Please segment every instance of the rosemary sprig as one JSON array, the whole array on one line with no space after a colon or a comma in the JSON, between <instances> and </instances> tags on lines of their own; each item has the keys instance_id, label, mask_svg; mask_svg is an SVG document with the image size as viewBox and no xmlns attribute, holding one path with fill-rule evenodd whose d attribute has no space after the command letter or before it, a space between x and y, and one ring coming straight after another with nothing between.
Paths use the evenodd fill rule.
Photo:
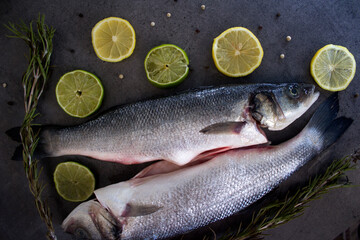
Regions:
<instances>
[{"instance_id":1,"label":"rosemary sprig","mask_svg":"<svg viewBox=\"0 0 360 240\"><path fill-rule=\"evenodd\" d=\"M51 214L46 202L42 200L41 196L44 186L39 180L41 172L38 167L38 160L34 158L33 154L39 140L38 132L34 132L32 127L34 119L40 114L35 112L39 99L42 94L49 75L50 60L53 49L52 41L55 30L44 23L44 16L39 15L34 29L32 21L28 26L22 20L20 24L9 23L4 26L14 34L8 37L23 39L30 49L29 58L29 64L22 78L22 84L24 92L24 98L25 116L20 131L21 142L23 147L23 159L24 167L30 190L34 197L35 203L41 218L45 223L48 229L47 238L53 240L57 239L55 233L51 219Z\"/></svg>"},{"instance_id":2,"label":"rosemary sprig","mask_svg":"<svg viewBox=\"0 0 360 240\"><path fill-rule=\"evenodd\" d=\"M247 226L243 227L240 225L237 232L230 232L219 238L219 240L230 240L263 239L265 235L263 231L274 228L298 217L302 215L309 202L319 198L330 190L333 189L349 186L348 182L342 183L340 181L346 171L354 169L356 161L360 160L360 152L358 151L353 154L342 159L335 161L327 168L326 172L310 180L307 185L290 196L288 195L282 200L278 200L273 203L262 208L257 212L254 213L251 221Z\"/></svg>"}]
</instances>

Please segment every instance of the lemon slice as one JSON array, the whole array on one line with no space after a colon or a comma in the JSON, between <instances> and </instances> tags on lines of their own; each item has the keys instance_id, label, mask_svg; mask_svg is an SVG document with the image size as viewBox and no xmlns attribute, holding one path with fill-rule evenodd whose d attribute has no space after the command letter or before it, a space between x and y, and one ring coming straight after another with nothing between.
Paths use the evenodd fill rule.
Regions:
<instances>
[{"instance_id":1,"label":"lemon slice","mask_svg":"<svg viewBox=\"0 0 360 240\"><path fill-rule=\"evenodd\" d=\"M84 118L90 115L96 111L100 107L103 97L104 92L103 87L99 79L94 75L88 72L81 70L75 70L67 73L62 76L57 84L56 89L56 95L57 101L61 108L68 114L74 117Z\"/></svg>"},{"instance_id":2,"label":"lemon slice","mask_svg":"<svg viewBox=\"0 0 360 240\"><path fill-rule=\"evenodd\" d=\"M131 24L127 21L121 18L114 17L110 17L100 21L93 27L92 32L92 42L95 52L100 59L104 61L111 62L118 62L128 57L133 53L135 46L136 41L135 32Z\"/></svg>"},{"instance_id":3,"label":"lemon slice","mask_svg":"<svg viewBox=\"0 0 360 240\"><path fill-rule=\"evenodd\" d=\"M352 80L355 74L356 70L356 63L353 55L349 52L347 48L341 46L329 44L318 50L314 56L311 61L310 68L310 72L314 79L320 87L326 90L333 91L340 91L346 89Z\"/></svg>"},{"instance_id":4,"label":"lemon slice","mask_svg":"<svg viewBox=\"0 0 360 240\"><path fill-rule=\"evenodd\" d=\"M263 56L263 50L259 41L253 33L247 29L242 27L234 27L227 30L214 39L212 50L212 54L214 62L218 70L224 74L231 77L240 77L245 76L253 72L260 64L262 60Z\"/></svg>"},{"instance_id":5,"label":"lemon slice","mask_svg":"<svg viewBox=\"0 0 360 240\"><path fill-rule=\"evenodd\" d=\"M74 162L64 162L59 164L58 164L54 172L54 180L56 189L59 195L66 200L70 201L75 202L83 201L89 198L92 194L95 188L95 180L94 176L90 170L86 167L78 163Z\"/></svg>"},{"instance_id":6,"label":"lemon slice","mask_svg":"<svg viewBox=\"0 0 360 240\"><path fill-rule=\"evenodd\" d=\"M145 59L144 65L148 80L153 84L158 87L165 88L174 86L179 84L185 79L188 74L189 70L189 60L187 56L186 52L177 46L172 44L164 44L153 48L150 50Z\"/></svg>"}]
</instances>

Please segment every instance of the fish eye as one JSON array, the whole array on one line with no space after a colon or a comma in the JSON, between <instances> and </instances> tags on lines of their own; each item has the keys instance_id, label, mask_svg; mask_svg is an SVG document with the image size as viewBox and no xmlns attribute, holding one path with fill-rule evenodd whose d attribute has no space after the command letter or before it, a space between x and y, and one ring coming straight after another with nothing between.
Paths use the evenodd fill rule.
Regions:
<instances>
[{"instance_id":1,"label":"fish eye","mask_svg":"<svg viewBox=\"0 0 360 240\"><path fill-rule=\"evenodd\" d=\"M74 233L76 240L88 240L92 239L88 232L84 229L80 227L76 229Z\"/></svg>"},{"instance_id":2,"label":"fish eye","mask_svg":"<svg viewBox=\"0 0 360 240\"><path fill-rule=\"evenodd\" d=\"M289 95L293 98L298 98L299 96L299 90L298 85L293 85L289 86Z\"/></svg>"}]
</instances>

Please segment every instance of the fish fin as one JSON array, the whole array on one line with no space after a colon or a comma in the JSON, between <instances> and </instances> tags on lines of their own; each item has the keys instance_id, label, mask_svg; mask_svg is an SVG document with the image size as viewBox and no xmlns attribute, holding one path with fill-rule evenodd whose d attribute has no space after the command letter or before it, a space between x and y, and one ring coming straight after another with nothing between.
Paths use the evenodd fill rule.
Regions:
<instances>
[{"instance_id":1,"label":"fish fin","mask_svg":"<svg viewBox=\"0 0 360 240\"><path fill-rule=\"evenodd\" d=\"M42 127L41 126L37 125L33 125L32 128L34 134L39 136L39 140L36 147L34 152L33 155L35 158L40 159L46 157L50 155L46 150L47 149L47 145L44 141L43 135L43 131L41 131ZM13 140L19 142L21 142L20 131L20 127L15 127L6 131L6 134ZM17 146L12 156L11 160L20 161L23 159L23 149L22 145L18 145L20 146ZM43 127L45 129L50 129L50 127Z\"/></svg>"},{"instance_id":2,"label":"fish fin","mask_svg":"<svg viewBox=\"0 0 360 240\"><path fill-rule=\"evenodd\" d=\"M168 161L163 160L152 164L149 166L145 168L132 178L135 179L142 178L154 175L172 172L182 168L182 167L178 165Z\"/></svg>"},{"instance_id":3,"label":"fish fin","mask_svg":"<svg viewBox=\"0 0 360 240\"><path fill-rule=\"evenodd\" d=\"M143 216L151 214L157 211L162 208L163 207L161 207L154 205L138 205L126 204L125 210L123 212L121 216L124 217L132 217Z\"/></svg>"},{"instance_id":4,"label":"fish fin","mask_svg":"<svg viewBox=\"0 0 360 240\"><path fill-rule=\"evenodd\" d=\"M351 125L353 121L352 119L344 117L336 118L337 114L339 110L339 103L338 94L334 93L323 103L320 106L314 114L306 127L303 131L307 132L311 132L310 129L315 129L316 133L317 131L316 138L318 139L313 139L318 142L322 142L321 148L324 149L333 144L347 129Z\"/></svg>"},{"instance_id":5,"label":"fish fin","mask_svg":"<svg viewBox=\"0 0 360 240\"><path fill-rule=\"evenodd\" d=\"M9 138L10 137L13 141L20 142L21 142L20 131L20 127L16 127L9 129L5 132Z\"/></svg>"},{"instance_id":6,"label":"fish fin","mask_svg":"<svg viewBox=\"0 0 360 240\"><path fill-rule=\"evenodd\" d=\"M33 152L33 157L36 159L41 159L48 156L47 152L46 152L43 144L38 144L35 149L34 154ZM23 159L23 147L22 145L18 145L15 149L15 150L11 158L11 160L18 161L22 161Z\"/></svg>"},{"instance_id":7,"label":"fish fin","mask_svg":"<svg viewBox=\"0 0 360 240\"><path fill-rule=\"evenodd\" d=\"M224 152L229 150L233 148L229 147L220 147L222 148L218 148L206 151L201 153L192 160L191 162L194 162L200 160L209 160L215 156L216 154Z\"/></svg>"},{"instance_id":8,"label":"fish fin","mask_svg":"<svg viewBox=\"0 0 360 240\"><path fill-rule=\"evenodd\" d=\"M325 132L326 129L330 126L332 122L336 117L338 113L339 109L339 104L338 93L336 92L326 99L318 108L311 118L309 122L306 127L307 128L316 128L320 133Z\"/></svg>"},{"instance_id":9,"label":"fish fin","mask_svg":"<svg viewBox=\"0 0 360 240\"><path fill-rule=\"evenodd\" d=\"M164 160L162 160L152 164L145 168L132 178L133 179L138 179L147 177L155 175L168 173L192 166L205 162L211 159L217 154L231 149L231 147L221 147L223 148L219 148L203 152L191 160L191 161L184 165L178 165L174 163ZM141 184L141 181L134 181L134 184L138 185Z\"/></svg>"},{"instance_id":10,"label":"fish fin","mask_svg":"<svg viewBox=\"0 0 360 240\"><path fill-rule=\"evenodd\" d=\"M18 161L22 161L23 159L23 147L22 145L18 145L15 149L15 150L11 158L11 160Z\"/></svg>"},{"instance_id":11,"label":"fish fin","mask_svg":"<svg viewBox=\"0 0 360 240\"><path fill-rule=\"evenodd\" d=\"M267 142L253 146L256 147L264 147L269 146L273 143L271 141L267 141Z\"/></svg>"},{"instance_id":12,"label":"fish fin","mask_svg":"<svg viewBox=\"0 0 360 240\"><path fill-rule=\"evenodd\" d=\"M321 136L324 142L323 145L324 148L326 148L333 144L348 128L352 123L353 121L353 119L344 117L340 117L336 119L332 122L332 123Z\"/></svg>"},{"instance_id":13,"label":"fish fin","mask_svg":"<svg viewBox=\"0 0 360 240\"><path fill-rule=\"evenodd\" d=\"M129 182L131 187L137 187L145 183L150 179L154 177L156 175L146 175L146 176L133 178L128 181Z\"/></svg>"},{"instance_id":14,"label":"fish fin","mask_svg":"<svg viewBox=\"0 0 360 240\"><path fill-rule=\"evenodd\" d=\"M207 134L239 134L243 128L245 126L246 122L223 122L221 123L216 123L206 127L199 131L202 133Z\"/></svg>"}]
</instances>

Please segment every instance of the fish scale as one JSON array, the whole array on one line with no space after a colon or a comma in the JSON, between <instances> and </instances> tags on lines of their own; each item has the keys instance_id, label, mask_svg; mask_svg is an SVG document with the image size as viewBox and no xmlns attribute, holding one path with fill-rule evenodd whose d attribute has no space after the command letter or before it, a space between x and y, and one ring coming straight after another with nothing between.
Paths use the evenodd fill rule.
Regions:
<instances>
[{"instance_id":1,"label":"fish scale","mask_svg":"<svg viewBox=\"0 0 360 240\"><path fill-rule=\"evenodd\" d=\"M300 167L308 160L314 157L316 150L311 143L299 137L297 142L293 141L282 147L265 153L260 157L257 150L247 151L245 155L239 150L232 153L228 153L212 160L204 166L197 166L191 171L200 173L202 169L206 169L206 174L201 174L201 178L194 175L191 179L181 173L166 180L172 182L183 182L180 186L172 188L166 188L160 193L154 189L153 197L148 199L140 189L134 194L135 198L130 203L134 205L145 205L149 204L158 205L165 203L177 203L167 205L153 214L139 217L128 217L126 225L123 226L122 239L144 239L151 235L157 238L165 238L175 234L183 233L188 230L204 226L211 222L220 220L235 213L261 198ZM201 186L201 191L196 191L193 186ZM148 186L159 182L149 183ZM172 192L171 196L166 192ZM102 198L98 198L101 203ZM201 203L198 202L201 198ZM166 218L159 217L166 216Z\"/></svg>"},{"instance_id":2,"label":"fish scale","mask_svg":"<svg viewBox=\"0 0 360 240\"><path fill-rule=\"evenodd\" d=\"M62 226L66 231L95 239L101 239L105 232L108 239L161 239L184 233L227 217L243 209L260 199L307 162L315 157L332 144L342 135L351 124L353 120L343 117L335 119L339 108L337 95L335 93L319 107L305 128L294 138L277 146L261 146L232 150L222 153L203 163L184 168L171 172L148 176L143 178L135 178L95 190L96 201L92 200L81 204L64 220Z\"/></svg>"},{"instance_id":3,"label":"fish scale","mask_svg":"<svg viewBox=\"0 0 360 240\"><path fill-rule=\"evenodd\" d=\"M317 98L319 94L314 92L314 86L310 84L252 84L248 85L236 85L204 89L180 94L168 97L144 101L121 106L94 119L77 126L49 128L43 127L40 136L39 146L47 156L76 155L82 155L101 160L119 162L125 164L131 164L163 159L182 166L194 159L203 152L219 149L234 148L266 143L267 139L259 128L258 124L248 112L253 97L257 94L263 94L266 102L257 101L258 106L252 110L258 109L268 111L262 114L257 113L257 117L262 116L265 120L267 113L271 118L270 124L277 123L282 127L272 126L275 131L290 124L307 110ZM204 134L201 130L219 127L219 123L222 127L218 131ZM294 97L289 94L289 89L297 86L299 96ZM277 111L288 116L277 116ZM277 110L272 112L276 107L281 107L281 111ZM234 123L246 123L237 127ZM260 106L265 103L265 108ZM261 124L266 125L264 120Z\"/></svg>"}]
</instances>

